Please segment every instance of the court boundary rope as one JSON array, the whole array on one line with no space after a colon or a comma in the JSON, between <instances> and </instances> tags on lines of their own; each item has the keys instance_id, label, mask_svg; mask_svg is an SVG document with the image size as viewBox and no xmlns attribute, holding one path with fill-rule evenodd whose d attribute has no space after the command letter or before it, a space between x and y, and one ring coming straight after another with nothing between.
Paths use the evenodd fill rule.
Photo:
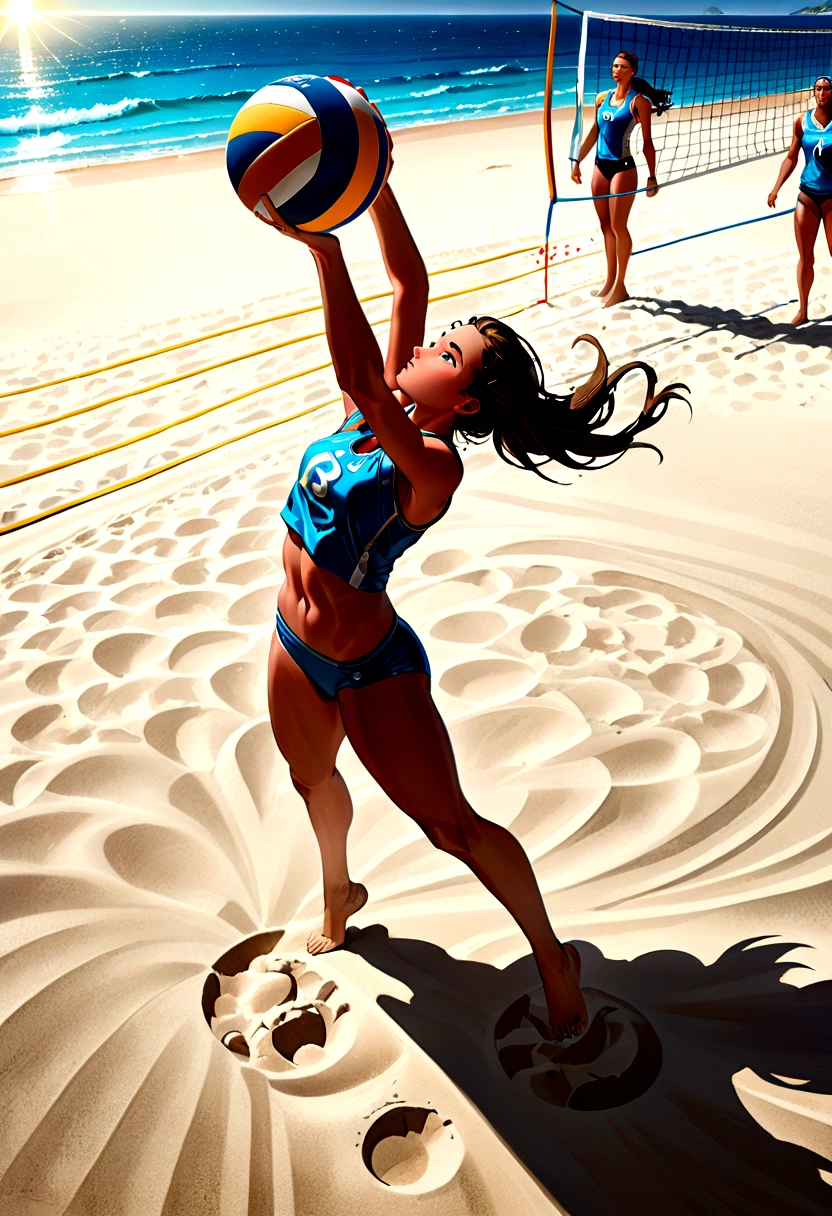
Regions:
<instances>
[{"instance_id":1,"label":"court boundary rope","mask_svg":"<svg viewBox=\"0 0 832 1216\"><path fill-rule=\"evenodd\" d=\"M191 421L260 392L331 366L331 360L322 364L291 373L274 381L245 391L227 399L118 442L36 469L25 472L0 482L1 490L124 448ZM275 345L252 352L140 389L135 389L123 395L86 406L35 424L0 433L0 438L29 429L33 429L102 407L182 380L225 365L290 345L327 336L323 330L286 339ZM538 265L512 276L448 292L429 300L429 305L521 279L537 272L542 268ZM385 317L370 322L372 327L389 325L389 318ZM577 254L574 261L588 255Z\"/></svg>"},{"instance_id":2,"label":"court boundary rope","mask_svg":"<svg viewBox=\"0 0 832 1216\"><path fill-rule=\"evenodd\" d=\"M233 443L242 441L254 435L337 403L342 398L336 397L269 422L238 435L234 435L197 452L187 453L169 462L141 472L109 486L102 487L79 498L56 506L38 514L0 527L0 536L6 535L92 501L107 494L135 485L187 462L209 454ZM785 211L775 211L770 214L736 222L716 228L690 234L638 250L634 250L632 256L656 251L663 248L690 240L754 223L781 217L793 213L795 208ZM489 286L500 285L532 274L545 268L537 265L533 269L525 271L518 275L495 281ZM570 263L601 254L601 248L577 254L569 259ZM588 284L573 285L553 298L559 298L585 288ZM275 385L262 385L243 394L238 399L267 390ZM474 287L451 293L437 298L439 300L469 293L478 288ZM509 316L525 311L536 304L526 304L503 314ZM100 452L76 458L74 464L115 449L109 448ZM294 374L293 379L319 369L314 368ZM229 401L207 408L204 412L210 412L224 404L234 403ZM137 442L148 436L132 437L131 442ZM320 365L322 369L331 364ZM548 303L548 300L535 303ZM176 422L188 421L184 419Z\"/></svg>"},{"instance_id":3,"label":"court boundary rope","mask_svg":"<svg viewBox=\"0 0 832 1216\"><path fill-rule=\"evenodd\" d=\"M257 434L292 421L341 402L344 398L340 395L255 427L243 433L229 437L196 452L186 453L163 464L158 465L108 486L101 487L78 498L55 506L28 518L0 526L0 536L7 535L50 518L114 492L128 488L188 462L210 454L234 443L243 441ZM503 316L513 316L535 305L525 304L505 312Z\"/></svg>"},{"instance_id":4,"label":"court boundary rope","mask_svg":"<svg viewBox=\"0 0 832 1216\"><path fill-rule=\"evenodd\" d=\"M273 323L321 310L321 304L313 304L260 319L244 322L163 346L150 351L133 355L65 376L0 393L0 400L14 398L97 375L191 346L259 326ZM433 271L432 275L447 274L530 252L539 246L535 244L506 251ZM393 296L391 289L361 297L359 302L363 304ZM7 434L19 433L16 431L0 431L0 439Z\"/></svg>"},{"instance_id":5,"label":"court boundary rope","mask_svg":"<svg viewBox=\"0 0 832 1216\"><path fill-rule=\"evenodd\" d=\"M795 212L796 206L784 211L773 211L769 214L766 214L693 234L690 234L638 250L634 250L631 256L654 251L692 239L715 234L735 228L786 216Z\"/></svg>"},{"instance_id":6,"label":"court boundary rope","mask_svg":"<svg viewBox=\"0 0 832 1216\"><path fill-rule=\"evenodd\" d=\"M231 444L245 439L269 429L294 420L340 401L342 397L336 397L292 414L260 425L242 434L229 437L197 452L187 453L163 464L143 470L139 473L108 486L101 487L77 499L56 506L38 514L8 525L0 526L0 536L6 535L102 497L113 492L133 486L187 462L209 454Z\"/></svg>"}]
</instances>

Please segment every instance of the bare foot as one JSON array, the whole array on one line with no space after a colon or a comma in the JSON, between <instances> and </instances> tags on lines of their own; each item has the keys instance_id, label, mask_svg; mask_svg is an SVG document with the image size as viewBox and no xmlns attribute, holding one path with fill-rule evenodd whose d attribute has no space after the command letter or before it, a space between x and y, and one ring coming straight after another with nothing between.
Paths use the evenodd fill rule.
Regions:
<instances>
[{"instance_id":1,"label":"bare foot","mask_svg":"<svg viewBox=\"0 0 832 1216\"><path fill-rule=\"evenodd\" d=\"M550 1027L556 1039L562 1040L583 1033L587 1024L587 1009L580 987L581 962L579 954L574 945L566 943L558 953L559 959L553 960L555 965L544 975L544 989L549 1013ZM557 963L562 960L562 967L558 970Z\"/></svg>"},{"instance_id":2,"label":"bare foot","mask_svg":"<svg viewBox=\"0 0 832 1216\"><path fill-rule=\"evenodd\" d=\"M347 919L362 908L367 901L368 895L366 888L362 884L350 882L349 887L344 896L331 899L326 903L321 933L312 932L307 941L307 951L314 955L325 953L340 947L344 941Z\"/></svg>"},{"instance_id":3,"label":"bare foot","mask_svg":"<svg viewBox=\"0 0 832 1216\"><path fill-rule=\"evenodd\" d=\"M603 307L607 308L612 307L628 299L629 297L626 287L623 283L614 287L608 295L604 303Z\"/></svg>"},{"instance_id":4,"label":"bare foot","mask_svg":"<svg viewBox=\"0 0 832 1216\"><path fill-rule=\"evenodd\" d=\"M608 295L614 285L614 281L606 281L603 286L597 289L594 289L589 293L593 296L600 299Z\"/></svg>"},{"instance_id":5,"label":"bare foot","mask_svg":"<svg viewBox=\"0 0 832 1216\"><path fill-rule=\"evenodd\" d=\"M798 325L804 322L808 319L806 311L799 311L792 320L790 324Z\"/></svg>"}]
</instances>

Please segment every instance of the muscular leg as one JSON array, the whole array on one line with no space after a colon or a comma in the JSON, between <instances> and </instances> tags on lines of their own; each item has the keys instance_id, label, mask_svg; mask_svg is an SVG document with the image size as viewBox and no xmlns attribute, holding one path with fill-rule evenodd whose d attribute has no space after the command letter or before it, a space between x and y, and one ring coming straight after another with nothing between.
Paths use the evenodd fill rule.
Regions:
<instances>
[{"instance_id":1,"label":"muscular leg","mask_svg":"<svg viewBox=\"0 0 832 1216\"><path fill-rule=\"evenodd\" d=\"M612 288L616 278L616 249L615 240L610 221L609 199L603 196L609 194L609 183L596 166L593 171L591 190L594 197L594 206L600 225L604 242L606 261L606 278L604 284L596 293L598 297L606 296Z\"/></svg>"},{"instance_id":2,"label":"muscular leg","mask_svg":"<svg viewBox=\"0 0 832 1216\"><path fill-rule=\"evenodd\" d=\"M562 948L552 929L531 865L519 842L506 829L475 814L461 790L449 737L430 695L428 676L416 673L387 678L360 691L346 690L339 697L343 723L350 741L363 764L392 801L416 821L435 846L463 860L512 915L530 942L544 985L552 1029L559 1039L584 1029L587 1009L579 988L580 961L575 947Z\"/></svg>"},{"instance_id":3,"label":"muscular leg","mask_svg":"<svg viewBox=\"0 0 832 1216\"><path fill-rule=\"evenodd\" d=\"M807 319L809 294L814 278L814 247L821 219L820 210L816 203L799 193L795 211L794 222L795 234L799 257L797 271L797 281L799 297L799 311L792 320L792 324L799 324Z\"/></svg>"},{"instance_id":4,"label":"muscular leg","mask_svg":"<svg viewBox=\"0 0 832 1216\"><path fill-rule=\"evenodd\" d=\"M337 701L323 696L283 648L274 636L269 659L268 684L270 717L277 745L289 765L293 784L305 801L321 854L325 909L322 932L309 935L308 948L313 954L334 948L343 942L347 917L366 903L367 893L363 885L350 881L345 845L353 813L349 792L335 764L344 733Z\"/></svg>"},{"instance_id":5,"label":"muscular leg","mask_svg":"<svg viewBox=\"0 0 832 1216\"><path fill-rule=\"evenodd\" d=\"M611 307L628 298L625 282L625 278L632 249L632 240L627 224L635 199L633 192L637 186L637 174L635 170L627 170L615 175L610 184L610 191L620 195L610 199L610 222L616 245L617 278L605 302L605 307Z\"/></svg>"}]
</instances>

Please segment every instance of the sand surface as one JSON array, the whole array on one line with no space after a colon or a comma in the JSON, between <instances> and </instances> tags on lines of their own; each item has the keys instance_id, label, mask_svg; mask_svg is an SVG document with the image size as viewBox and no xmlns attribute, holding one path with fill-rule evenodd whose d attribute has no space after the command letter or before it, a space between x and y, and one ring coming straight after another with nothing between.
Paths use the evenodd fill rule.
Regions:
<instances>
[{"instance_id":1,"label":"sand surface","mask_svg":"<svg viewBox=\"0 0 832 1216\"><path fill-rule=\"evenodd\" d=\"M467 791L480 812L512 828L528 849L558 933L580 943L592 1026L580 1042L559 1050L542 1040L536 1021L540 995L526 944L507 914L458 862L438 852L381 794L345 744L339 762L355 799L351 866L371 893L343 952L311 960L302 947L322 914L315 840L269 733L264 668L280 568L281 507L306 441L339 417L333 405L174 466L174 461L330 399L335 385L320 337L320 313L309 311L132 363L139 353L316 303L307 255L244 216L214 158L67 179L0 197L8 241L1 252L3 392L121 362L115 369L0 402L0 427L2 435L0 528L48 517L0 536L4 756L0 770L2 902L1 1216L238 1216L374 1212L635 1214L828 1212L832 1207L832 969L829 733L832 702L829 376L832 327L821 320L796 330L790 216L635 257L625 305L602 312L589 291L603 277L588 203L556 208L550 307L542 305L537 253L546 195L538 121L523 117L400 134L393 180L433 274L432 326L479 311L508 315L541 353L552 386L570 386L592 366L576 335L594 332L616 364L639 356L689 386L694 416L678 405L652 434L665 456L634 452L612 468L549 485L503 465L488 446L465 451L466 479L451 511L396 568L390 594L425 643ZM633 209L635 248L762 213L777 163L767 161L670 188ZM385 290L368 222L360 220L343 237L362 294ZM821 248L810 317L827 314L830 260ZM46 513L166 464L168 470L52 516ZM643 382L634 376L621 397L623 411L638 409ZM207 408L281 378L285 382L205 414ZM530 246L510 257L443 273L447 268Z\"/></svg>"}]
</instances>

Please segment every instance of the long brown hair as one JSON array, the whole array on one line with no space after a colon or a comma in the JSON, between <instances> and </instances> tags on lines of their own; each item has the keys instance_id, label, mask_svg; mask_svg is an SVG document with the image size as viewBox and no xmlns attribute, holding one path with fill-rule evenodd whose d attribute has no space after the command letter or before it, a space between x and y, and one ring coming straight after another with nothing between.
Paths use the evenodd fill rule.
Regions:
<instances>
[{"instance_id":1,"label":"long brown hair","mask_svg":"<svg viewBox=\"0 0 832 1216\"><path fill-rule=\"evenodd\" d=\"M610 372L608 359L598 339L584 333L572 343L589 342L598 352L596 367L590 377L569 394L552 393L546 390L542 365L532 346L506 323L490 316L470 318L484 339L483 367L477 371L467 391L480 403L474 414L458 415L454 434L467 442L482 443L490 437L499 457L511 465L529 470L553 482L540 468L552 461L575 470L598 468L613 462L631 448L649 448L661 456L659 449L636 438L641 432L655 425L664 415L671 400L677 399L691 406L679 390L688 391L686 385L674 382L657 392L657 374L651 365L636 359ZM637 418L615 433L599 433L614 415L616 388L629 371L643 371L647 382L644 405Z\"/></svg>"},{"instance_id":2,"label":"long brown hair","mask_svg":"<svg viewBox=\"0 0 832 1216\"><path fill-rule=\"evenodd\" d=\"M630 87L649 99L657 116L661 115L673 105L670 91L658 87L650 83L643 78L635 75L638 69L639 63L637 56L631 52L622 50L617 53L616 58L624 58L632 68L634 74L630 81Z\"/></svg>"}]
</instances>

